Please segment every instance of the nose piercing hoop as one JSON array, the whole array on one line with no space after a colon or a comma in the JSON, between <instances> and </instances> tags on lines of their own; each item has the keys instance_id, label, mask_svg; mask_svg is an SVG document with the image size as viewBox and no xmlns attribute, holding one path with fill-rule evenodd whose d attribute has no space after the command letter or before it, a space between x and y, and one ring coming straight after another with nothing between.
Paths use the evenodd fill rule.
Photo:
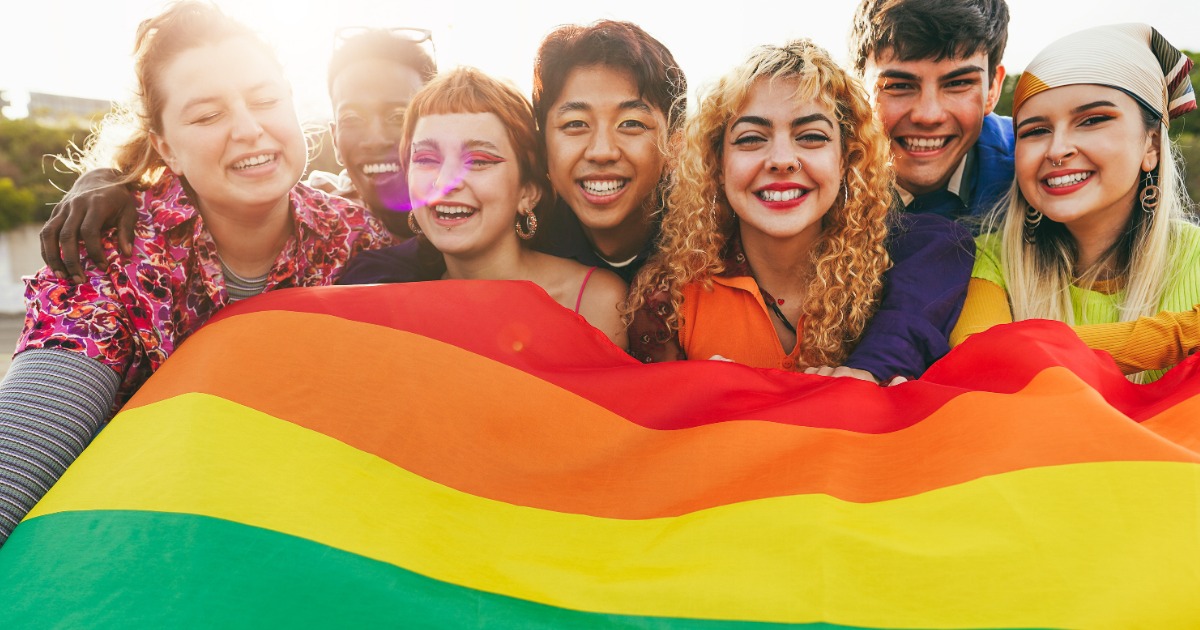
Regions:
<instances>
[{"instance_id":1,"label":"nose piercing hoop","mask_svg":"<svg viewBox=\"0 0 1200 630\"><path fill-rule=\"evenodd\" d=\"M768 167L771 169L777 169L780 171L791 173L803 170L803 166L801 161L799 158L795 158L784 165L773 165Z\"/></svg>"},{"instance_id":2,"label":"nose piercing hoop","mask_svg":"<svg viewBox=\"0 0 1200 630\"><path fill-rule=\"evenodd\" d=\"M1051 160L1051 165L1055 167L1060 167L1062 166L1062 162L1061 160L1057 161Z\"/></svg>"}]
</instances>

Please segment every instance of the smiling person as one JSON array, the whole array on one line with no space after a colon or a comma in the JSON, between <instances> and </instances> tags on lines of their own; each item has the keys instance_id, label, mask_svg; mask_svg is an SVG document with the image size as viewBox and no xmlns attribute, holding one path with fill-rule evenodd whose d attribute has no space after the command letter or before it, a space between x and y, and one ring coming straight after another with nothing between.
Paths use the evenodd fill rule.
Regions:
<instances>
[{"instance_id":1,"label":"smiling person","mask_svg":"<svg viewBox=\"0 0 1200 630\"><path fill-rule=\"evenodd\" d=\"M763 46L704 95L697 112L685 125L682 145L662 229L662 246L637 278L624 311L631 320L631 352L642 361L722 358L753 366L794 370L844 363L878 309L890 260L886 247L893 196L888 144L860 82L838 67L824 50L804 39L779 47ZM952 231L953 224L937 217L929 217Z\"/></svg>"},{"instance_id":2,"label":"smiling person","mask_svg":"<svg viewBox=\"0 0 1200 630\"><path fill-rule=\"evenodd\" d=\"M676 145L686 106L686 81L671 54L663 45L634 24L604 20L588 26L562 26L544 39L535 62L533 101L548 154L551 181L559 197L559 206L549 219L545 251L616 272L628 281L634 277L660 241L670 148ZM862 341L842 363L812 366L821 374L887 381L898 375L912 378L949 349L946 339L961 306L971 266L969 234L935 221L914 221L898 227L889 243L895 267L888 273L880 315L861 337ZM942 270L936 278L927 274L930 269Z\"/></svg>"},{"instance_id":3,"label":"smiling person","mask_svg":"<svg viewBox=\"0 0 1200 630\"><path fill-rule=\"evenodd\" d=\"M78 167L112 166L137 188L137 229L129 257L120 254L112 237L105 238L106 264L97 267L86 260L81 284L71 283L45 268L26 282L27 315L11 367L0 386L0 542L83 449L102 425L177 348L219 309L236 300L285 287L329 285L353 253L391 240L381 226L361 207L298 184L305 166L306 148L285 77L271 50L248 29L205 2L183 1L139 25L134 51L139 97L127 110L109 116L77 162Z\"/></svg>"},{"instance_id":4,"label":"smiling person","mask_svg":"<svg viewBox=\"0 0 1200 630\"><path fill-rule=\"evenodd\" d=\"M317 171L310 174L309 185L333 194L364 203L393 234L404 237L412 235L407 225L408 195L405 176L398 154L405 112L411 99L436 73L435 60L419 45L431 38L430 32L422 29L349 27L337 30L338 45L331 57L328 70L328 90L333 113L330 129L335 156L345 168L338 176Z\"/></svg>"},{"instance_id":5,"label":"smiling person","mask_svg":"<svg viewBox=\"0 0 1200 630\"><path fill-rule=\"evenodd\" d=\"M307 183L316 189L365 204L392 234L402 238L413 236L406 222L408 198L405 176L398 161L398 146L405 110L413 95L437 72L434 60L420 45L431 38L430 32L422 29L349 27L337 31L338 44L329 62L328 87L334 118L329 127L336 157L345 168L339 175L314 170ZM116 236L120 251L129 254L138 214L133 193L124 183L128 178L112 168L95 168L83 173L44 226L40 236L43 260L51 270L78 283L83 279L81 255L77 243L83 243L86 256L102 266L107 252L101 240L109 228L117 227Z\"/></svg>"},{"instance_id":6,"label":"smiling person","mask_svg":"<svg viewBox=\"0 0 1200 630\"><path fill-rule=\"evenodd\" d=\"M1010 120L992 113L999 97L1005 73L1001 62L1006 44L1009 13L1005 0L863 0L856 12L850 39L855 68L871 91L875 110L891 140L898 192L908 212L933 213L952 218L983 215L1002 200L1013 178L1013 134Z\"/></svg>"},{"instance_id":7,"label":"smiling person","mask_svg":"<svg viewBox=\"0 0 1200 630\"><path fill-rule=\"evenodd\" d=\"M556 28L541 42L535 62L532 99L541 138L547 155L549 178L556 194L550 209L539 217L541 234L534 244L534 249L610 271L628 282L652 252L659 226L668 141L682 121L686 107L686 79L667 47L633 23L603 20L590 25L567 25ZM342 280L346 283L402 282L439 278L445 267L425 243L412 242L360 257Z\"/></svg>"},{"instance_id":8,"label":"smiling person","mask_svg":"<svg viewBox=\"0 0 1200 630\"><path fill-rule=\"evenodd\" d=\"M529 102L511 87L470 68L460 68L434 80L414 98L408 113L400 156L407 162L409 188L413 209L409 216L412 230L441 252L445 263L444 279L525 280L535 283L563 307L573 310L622 348L626 346L624 326L616 305L625 297L626 284L613 273L533 250L523 244L539 235L537 211L542 200L550 198L544 156Z\"/></svg>"},{"instance_id":9,"label":"smiling person","mask_svg":"<svg viewBox=\"0 0 1200 630\"><path fill-rule=\"evenodd\" d=\"M978 238L979 252L964 313L954 334L954 342L997 323L1036 318L1069 322L1090 346L1109 351L1127 374L1150 370L1138 380L1152 380L1200 346L1196 304L1200 304L1200 229L1184 220L1189 204L1167 133L1169 120L1197 107L1188 74L1192 62L1146 24L1121 24L1088 29L1053 42L1032 61L1017 84L1013 103L1016 137L1016 180L1010 204L991 219L997 231Z\"/></svg>"},{"instance_id":10,"label":"smiling person","mask_svg":"<svg viewBox=\"0 0 1200 630\"><path fill-rule=\"evenodd\" d=\"M535 61L533 103L548 155L550 180L560 200L559 210L547 225L547 252L614 271L629 282L652 252L661 217L668 142L685 119L687 81L669 50L638 26L627 22L602 21L587 26L573 25L560 27L543 39Z\"/></svg>"}]
</instances>

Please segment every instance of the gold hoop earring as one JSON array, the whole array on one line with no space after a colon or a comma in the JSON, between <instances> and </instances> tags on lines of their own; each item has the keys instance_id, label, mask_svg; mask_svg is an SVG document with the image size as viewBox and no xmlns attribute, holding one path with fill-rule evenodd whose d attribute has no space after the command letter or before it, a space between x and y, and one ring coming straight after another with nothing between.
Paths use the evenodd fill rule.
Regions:
<instances>
[{"instance_id":1,"label":"gold hoop earring","mask_svg":"<svg viewBox=\"0 0 1200 630\"><path fill-rule=\"evenodd\" d=\"M526 240L533 238L537 230L538 224L537 217L531 209L526 215L518 214L515 224L515 231L519 238ZM522 223L522 216L524 216L528 228L523 228Z\"/></svg>"},{"instance_id":2,"label":"gold hoop earring","mask_svg":"<svg viewBox=\"0 0 1200 630\"><path fill-rule=\"evenodd\" d=\"M407 217L407 224L411 232L417 237L423 236L423 232L416 220L414 215L414 211L409 211Z\"/></svg>"},{"instance_id":3,"label":"gold hoop earring","mask_svg":"<svg viewBox=\"0 0 1200 630\"><path fill-rule=\"evenodd\" d=\"M1036 241L1036 231L1041 222L1044 217L1044 214L1030 206L1025 210L1023 240L1028 244L1034 244Z\"/></svg>"},{"instance_id":4,"label":"gold hoop earring","mask_svg":"<svg viewBox=\"0 0 1200 630\"><path fill-rule=\"evenodd\" d=\"M1151 171L1144 171L1142 174L1142 188L1139 197L1142 210L1147 214L1153 214L1157 209L1161 201L1161 189L1155 182L1155 178Z\"/></svg>"}]
</instances>

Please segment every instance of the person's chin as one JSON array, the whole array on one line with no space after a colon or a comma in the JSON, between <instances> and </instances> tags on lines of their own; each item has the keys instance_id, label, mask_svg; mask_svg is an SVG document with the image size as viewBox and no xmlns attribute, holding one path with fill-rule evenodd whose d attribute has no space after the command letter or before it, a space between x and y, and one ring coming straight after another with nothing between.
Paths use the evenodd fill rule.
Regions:
<instances>
[{"instance_id":1,"label":"person's chin","mask_svg":"<svg viewBox=\"0 0 1200 630\"><path fill-rule=\"evenodd\" d=\"M943 165L922 165L921 167L909 169L903 172L897 169L896 174L898 184L903 188L916 195L925 194L943 188L953 171L953 167L948 169Z\"/></svg>"},{"instance_id":2,"label":"person's chin","mask_svg":"<svg viewBox=\"0 0 1200 630\"><path fill-rule=\"evenodd\" d=\"M580 208L574 212L582 225L591 230L609 230L614 229L628 222L631 214L637 209L624 206L595 207L589 204L582 204Z\"/></svg>"}]
</instances>

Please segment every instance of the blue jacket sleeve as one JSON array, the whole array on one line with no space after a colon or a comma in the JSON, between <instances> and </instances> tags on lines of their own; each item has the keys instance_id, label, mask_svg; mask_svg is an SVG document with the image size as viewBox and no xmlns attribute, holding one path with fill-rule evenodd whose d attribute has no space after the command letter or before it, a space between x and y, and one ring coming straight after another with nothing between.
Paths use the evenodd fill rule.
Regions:
<instances>
[{"instance_id":1,"label":"blue jacket sleeve","mask_svg":"<svg viewBox=\"0 0 1200 630\"><path fill-rule=\"evenodd\" d=\"M883 292L879 309L864 331L859 343L844 364L850 367L866 370L882 381L898 375L913 378L920 376L927 367L949 351L948 337L958 318L964 302L975 253L974 242L967 228L937 215L899 213L887 246L894 266L885 274Z\"/></svg>"}]
</instances>

